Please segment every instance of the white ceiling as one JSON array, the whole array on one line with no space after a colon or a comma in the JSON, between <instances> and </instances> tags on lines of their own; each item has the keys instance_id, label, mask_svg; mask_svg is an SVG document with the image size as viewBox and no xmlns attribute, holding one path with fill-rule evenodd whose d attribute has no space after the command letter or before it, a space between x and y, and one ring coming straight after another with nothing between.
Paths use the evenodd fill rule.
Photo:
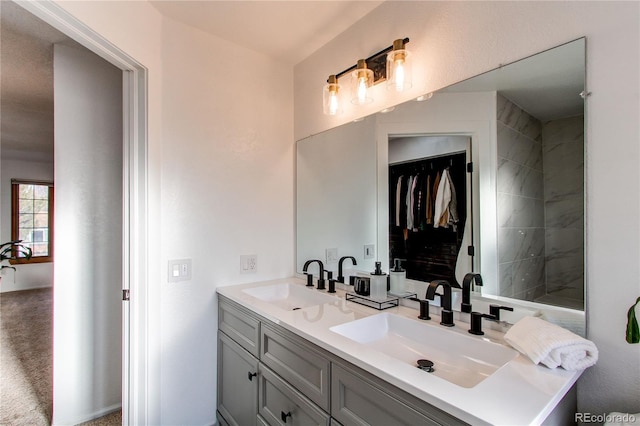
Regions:
<instances>
[{"instance_id":1,"label":"white ceiling","mask_svg":"<svg viewBox=\"0 0 640 426\"><path fill-rule=\"evenodd\" d=\"M0 74L1 120L0 131L3 156L24 151L34 152L51 158L53 154L53 44L67 40L65 36L47 25L12 2L0 1L0 44Z\"/></svg>"},{"instance_id":2,"label":"white ceiling","mask_svg":"<svg viewBox=\"0 0 640 426\"><path fill-rule=\"evenodd\" d=\"M292 65L296 64L344 31L384 1L309 0L295 1L193 1L186 0L153 1L149 2L163 15L211 34Z\"/></svg>"}]
</instances>

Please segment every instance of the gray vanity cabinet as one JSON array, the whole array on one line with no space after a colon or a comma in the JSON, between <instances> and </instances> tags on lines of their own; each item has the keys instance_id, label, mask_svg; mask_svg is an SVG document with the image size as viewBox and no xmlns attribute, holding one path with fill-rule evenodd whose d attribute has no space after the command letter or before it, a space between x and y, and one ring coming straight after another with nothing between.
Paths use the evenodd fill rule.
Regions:
<instances>
[{"instance_id":1,"label":"gray vanity cabinet","mask_svg":"<svg viewBox=\"0 0 640 426\"><path fill-rule=\"evenodd\" d=\"M391 386L369 374L355 367L333 363L331 375L331 415L344 426L387 425L465 425L461 421Z\"/></svg>"},{"instance_id":2,"label":"gray vanity cabinet","mask_svg":"<svg viewBox=\"0 0 640 426\"><path fill-rule=\"evenodd\" d=\"M256 419L258 403L258 360L238 344L219 330L218 335L218 387L217 408L225 423L234 426L243 426L256 425Z\"/></svg>"},{"instance_id":3,"label":"gray vanity cabinet","mask_svg":"<svg viewBox=\"0 0 640 426\"><path fill-rule=\"evenodd\" d=\"M222 425L288 426L293 425L356 426L373 425L461 425L459 420L338 357L219 294L218 369L218 406L219 420Z\"/></svg>"},{"instance_id":4,"label":"gray vanity cabinet","mask_svg":"<svg viewBox=\"0 0 640 426\"><path fill-rule=\"evenodd\" d=\"M218 328L222 331L255 357L259 356L260 319L249 310L235 304L220 301L218 308Z\"/></svg>"},{"instance_id":5,"label":"gray vanity cabinet","mask_svg":"<svg viewBox=\"0 0 640 426\"><path fill-rule=\"evenodd\" d=\"M262 324L261 335L260 360L289 383L299 390L307 397L327 412L330 412L329 398L330 360L317 349L286 330L276 328L266 324Z\"/></svg>"},{"instance_id":6,"label":"gray vanity cabinet","mask_svg":"<svg viewBox=\"0 0 640 426\"><path fill-rule=\"evenodd\" d=\"M307 398L264 365L260 363L259 411L260 416L270 425L321 425L328 426L330 423L330 416Z\"/></svg>"}]
</instances>

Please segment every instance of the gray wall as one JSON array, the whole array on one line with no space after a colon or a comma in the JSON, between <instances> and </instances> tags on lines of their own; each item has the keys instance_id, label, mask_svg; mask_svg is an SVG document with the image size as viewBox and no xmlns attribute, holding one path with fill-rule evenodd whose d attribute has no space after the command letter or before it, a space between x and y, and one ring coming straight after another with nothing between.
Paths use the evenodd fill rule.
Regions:
<instances>
[{"instance_id":1,"label":"gray wall","mask_svg":"<svg viewBox=\"0 0 640 426\"><path fill-rule=\"evenodd\" d=\"M502 96L497 95L497 149L498 161L497 184L499 256L499 295L526 300L533 300L545 294L545 255L543 159L541 136L541 122Z\"/></svg>"},{"instance_id":2,"label":"gray wall","mask_svg":"<svg viewBox=\"0 0 640 426\"><path fill-rule=\"evenodd\" d=\"M565 300L564 304L580 307L584 298L584 120L583 116L554 120L544 124L499 94L497 98L498 214L499 262L499 295L526 300L535 300L544 295L551 295L557 298L571 299L577 303Z\"/></svg>"},{"instance_id":3,"label":"gray wall","mask_svg":"<svg viewBox=\"0 0 640 426\"><path fill-rule=\"evenodd\" d=\"M584 117L580 116L552 121L544 124L542 130L544 170L545 233L546 278L547 292L559 296L580 301L584 300Z\"/></svg>"}]
</instances>

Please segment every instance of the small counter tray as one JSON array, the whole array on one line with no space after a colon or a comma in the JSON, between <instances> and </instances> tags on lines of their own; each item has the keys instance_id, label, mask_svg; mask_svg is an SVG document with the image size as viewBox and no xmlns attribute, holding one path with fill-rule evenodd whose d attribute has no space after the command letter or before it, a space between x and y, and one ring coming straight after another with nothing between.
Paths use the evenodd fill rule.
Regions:
<instances>
[{"instance_id":1,"label":"small counter tray","mask_svg":"<svg viewBox=\"0 0 640 426\"><path fill-rule=\"evenodd\" d=\"M365 296L360 295L352 292L346 292L345 297L347 301L350 301L379 310L382 310L399 306L399 297L387 297L387 299L383 301L378 301Z\"/></svg>"}]
</instances>

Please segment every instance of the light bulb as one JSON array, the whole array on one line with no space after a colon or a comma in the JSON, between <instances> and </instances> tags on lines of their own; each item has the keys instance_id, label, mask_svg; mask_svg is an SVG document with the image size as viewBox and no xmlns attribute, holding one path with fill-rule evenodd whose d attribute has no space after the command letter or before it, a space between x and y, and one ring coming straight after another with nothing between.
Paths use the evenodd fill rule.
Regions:
<instances>
[{"instance_id":1,"label":"light bulb","mask_svg":"<svg viewBox=\"0 0 640 426\"><path fill-rule=\"evenodd\" d=\"M351 103L361 105L369 103L373 101L367 89L373 85L373 71L367 68L366 60L359 60L357 64L356 70L352 72L351 97L352 95Z\"/></svg>"},{"instance_id":2,"label":"light bulb","mask_svg":"<svg viewBox=\"0 0 640 426\"><path fill-rule=\"evenodd\" d=\"M324 114L332 116L338 115L342 113L340 102L340 86L335 75L331 75L328 79L323 91L323 110Z\"/></svg>"},{"instance_id":3,"label":"light bulb","mask_svg":"<svg viewBox=\"0 0 640 426\"><path fill-rule=\"evenodd\" d=\"M388 80L387 87L392 90L400 92L410 88L412 86L411 77L411 67L410 52L404 49L404 40L399 39L394 41L393 50L387 55L387 76Z\"/></svg>"},{"instance_id":4,"label":"light bulb","mask_svg":"<svg viewBox=\"0 0 640 426\"><path fill-rule=\"evenodd\" d=\"M329 115L335 115L338 113L338 109L339 105L337 93L336 91L332 91L329 96L330 96L329 101Z\"/></svg>"},{"instance_id":5,"label":"light bulb","mask_svg":"<svg viewBox=\"0 0 640 426\"><path fill-rule=\"evenodd\" d=\"M404 61L405 60L401 59L395 61L395 86L397 91L402 91L404 87L405 83L405 76Z\"/></svg>"},{"instance_id":6,"label":"light bulb","mask_svg":"<svg viewBox=\"0 0 640 426\"><path fill-rule=\"evenodd\" d=\"M358 86L357 91L358 99L359 103L364 103L366 102L367 94L367 80L366 76L362 76L358 78Z\"/></svg>"}]
</instances>

